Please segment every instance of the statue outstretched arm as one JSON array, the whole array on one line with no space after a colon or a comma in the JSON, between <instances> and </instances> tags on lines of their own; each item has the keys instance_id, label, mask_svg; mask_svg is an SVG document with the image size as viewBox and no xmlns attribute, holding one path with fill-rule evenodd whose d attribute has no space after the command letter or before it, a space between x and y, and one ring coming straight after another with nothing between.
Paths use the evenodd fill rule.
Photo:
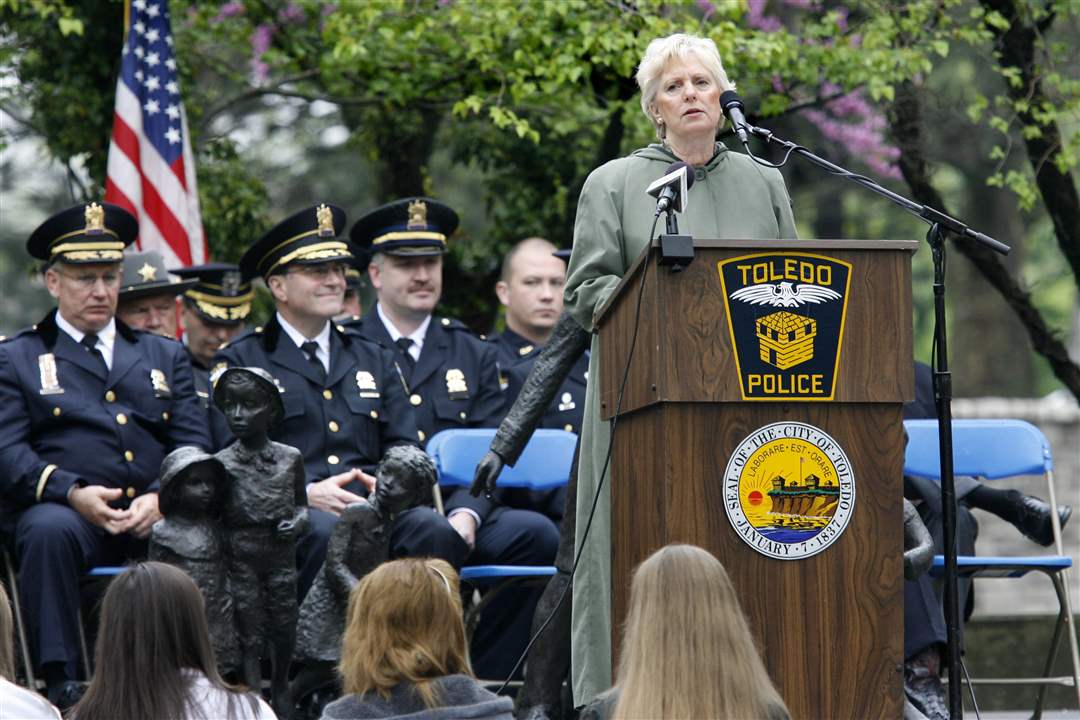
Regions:
<instances>
[{"instance_id":1,"label":"statue outstretched arm","mask_svg":"<svg viewBox=\"0 0 1080 720\"><path fill-rule=\"evenodd\" d=\"M914 580L928 571L932 564L934 553L934 544L933 539L913 504L903 497L904 517L904 575L908 581Z\"/></svg>"},{"instance_id":2,"label":"statue outstretched arm","mask_svg":"<svg viewBox=\"0 0 1080 720\"><path fill-rule=\"evenodd\" d=\"M475 497L482 492L489 494L494 490L496 480L504 465L514 465L553 399L580 356L589 347L590 335L569 314L564 312L555 327L549 341L539 353L518 396L497 430L489 451L478 464L471 491Z\"/></svg>"}]
</instances>

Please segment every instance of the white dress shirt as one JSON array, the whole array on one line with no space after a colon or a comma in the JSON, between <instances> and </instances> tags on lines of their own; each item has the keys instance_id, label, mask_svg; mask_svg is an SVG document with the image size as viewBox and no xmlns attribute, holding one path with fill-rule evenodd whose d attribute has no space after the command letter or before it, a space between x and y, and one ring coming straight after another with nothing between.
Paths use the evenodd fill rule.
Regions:
<instances>
[{"instance_id":1,"label":"white dress shirt","mask_svg":"<svg viewBox=\"0 0 1080 720\"><path fill-rule=\"evenodd\" d=\"M383 311L380 304L376 304L376 309L378 317L390 335L392 341L395 343L402 337L406 337L413 341L408 350L408 351L415 362L419 359L420 354L432 316L429 314L416 330L407 336L401 333L390 319Z\"/></svg>"},{"instance_id":2,"label":"white dress shirt","mask_svg":"<svg viewBox=\"0 0 1080 720\"><path fill-rule=\"evenodd\" d=\"M330 342L330 324L328 320L323 328L315 338L307 338L295 328L278 312L276 316L281 327L292 341L296 344L297 348L301 348L302 344L309 341L313 341L317 343L316 357L322 364L326 373L329 374L330 362L329 354Z\"/></svg>"},{"instance_id":3,"label":"white dress shirt","mask_svg":"<svg viewBox=\"0 0 1080 720\"><path fill-rule=\"evenodd\" d=\"M113 354L116 332L115 318L110 318L108 325L97 333L97 342L94 347L101 352L107 367L110 371L113 363ZM58 310L55 317L58 327L74 339L76 343L81 343L86 334L76 328L63 317Z\"/></svg>"}]
</instances>

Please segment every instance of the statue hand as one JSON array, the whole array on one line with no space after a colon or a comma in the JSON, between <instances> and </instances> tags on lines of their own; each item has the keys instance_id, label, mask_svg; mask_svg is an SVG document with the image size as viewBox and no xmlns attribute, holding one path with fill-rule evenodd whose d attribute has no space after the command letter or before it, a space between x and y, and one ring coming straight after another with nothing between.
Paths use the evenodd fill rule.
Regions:
<instances>
[{"instance_id":1,"label":"statue hand","mask_svg":"<svg viewBox=\"0 0 1080 720\"><path fill-rule=\"evenodd\" d=\"M934 550L933 539L913 504L905 498L903 502L904 516L904 549L903 562L905 579L913 581L929 570L933 562Z\"/></svg>"},{"instance_id":2,"label":"statue hand","mask_svg":"<svg viewBox=\"0 0 1080 720\"><path fill-rule=\"evenodd\" d=\"M479 496L482 491L488 497L494 492L497 479L504 466L504 461L496 452L489 450L477 465L470 493L474 496Z\"/></svg>"}]
</instances>

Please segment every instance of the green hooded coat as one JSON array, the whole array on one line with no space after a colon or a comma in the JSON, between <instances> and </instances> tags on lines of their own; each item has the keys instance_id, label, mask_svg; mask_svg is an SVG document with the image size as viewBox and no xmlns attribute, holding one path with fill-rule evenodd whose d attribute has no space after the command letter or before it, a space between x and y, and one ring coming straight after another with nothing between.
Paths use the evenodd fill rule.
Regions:
<instances>
[{"instance_id":1,"label":"green hooded coat","mask_svg":"<svg viewBox=\"0 0 1080 720\"><path fill-rule=\"evenodd\" d=\"M573 246L565 289L565 309L587 330L595 333L595 317L630 266L648 244L656 205L645 189L679 159L663 146L654 144L596 168L587 179L578 203ZM717 143L715 155L705 166L695 168L695 180L688 194L688 210L678 216L679 232L701 239L793 239L797 237L790 201L780 171L758 165L745 155L729 151L722 143ZM611 563L610 484L606 478L573 583L572 656L573 695L576 706L588 703L612 684L611 653ZM579 550L609 445L610 424L599 419L600 353L598 336L593 336L578 474L577 505L577 550Z\"/></svg>"}]
</instances>

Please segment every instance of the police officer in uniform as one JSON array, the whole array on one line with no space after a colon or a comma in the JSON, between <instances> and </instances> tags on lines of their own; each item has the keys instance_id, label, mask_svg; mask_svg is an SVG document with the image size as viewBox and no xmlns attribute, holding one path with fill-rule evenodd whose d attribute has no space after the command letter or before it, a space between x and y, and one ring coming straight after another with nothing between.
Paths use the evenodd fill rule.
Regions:
<instances>
[{"instance_id":1,"label":"police officer in uniform","mask_svg":"<svg viewBox=\"0 0 1080 720\"><path fill-rule=\"evenodd\" d=\"M406 198L378 208L361 218L349 233L356 246L369 248L373 256L367 271L378 301L361 320L346 323L360 335L395 351L409 394L409 403L415 408L421 442L447 428L496 427L505 413L504 399L499 386L495 348L472 335L463 323L433 314L442 288L442 262L448 238L458 226L458 217L450 207L428 198ZM471 547L470 564L550 565L558 545L558 528L540 513L500 506L485 497L473 498L465 487L449 493L444 501L448 520ZM527 642L537 591L516 589L500 593L484 613L473 639L473 665L479 676L496 677L509 672Z\"/></svg>"},{"instance_id":2,"label":"police officer in uniform","mask_svg":"<svg viewBox=\"0 0 1080 720\"><path fill-rule=\"evenodd\" d=\"M137 220L117 205L91 203L70 208L45 221L28 239L28 253L45 262L44 281L59 306L33 327L0 344L0 521L18 556L20 592L33 652L55 705L68 706L76 699L75 667L78 650L79 577L92 565L114 563L145 552L145 539L158 517L157 474L164 455L180 446L209 447L205 416L196 399L190 362L178 341L130 328L115 318L123 249L137 237Z\"/></svg>"},{"instance_id":3,"label":"police officer in uniform","mask_svg":"<svg viewBox=\"0 0 1080 720\"><path fill-rule=\"evenodd\" d=\"M254 292L250 280L243 279L238 265L230 263L211 263L176 269L173 273L192 282L193 286L184 291L181 315L183 331L182 341L187 348L194 368L197 392L207 407L210 389L209 372L215 355L220 348L240 334L251 311Z\"/></svg>"},{"instance_id":4,"label":"police officer in uniform","mask_svg":"<svg viewBox=\"0 0 1080 720\"><path fill-rule=\"evenodd\" d=\"M282 392L285 416L281 425L270 432L273 440L297 447L304 456L311 529L298 543L299 589L302 598L324 560L327 542L339 515L349 503L360 502L374 486L373 470L386 450L398 444L417 444L416 422L391 353L370 342L348 334L330 320L340 312L345 285L345 270L352 255L347 242L338 237L345 224L345 211L329 204L302 210L275 226L247 251L239 263L245 277L261 276L275 299L276 313L266 324L236 338L218 353L210 378L229 365L262 367L274 377ZM397 515L391 534L391 555L438 556L460 567L468 547L442 516L429 507L419 507ZM215 438L232 441L222 417L214 410Z\"/></svg>"},{"instance_id":5,"label":"police officer in uniform","mask_svg":"<svg viewBox=\"0 0 1080 720\"><path fill-rule=\"evenodd\" d=\"M514 245L503 258L501 278L496 285L496 293L505 310L506 330L488 337L498 350L500 373L509 406L518 395L542 347L546 344L563 309L562 294L569 251L556 250L553 244L543 238L527 238ZM583 414L588 368L588 350L577 361L542 418L539 427L563 430L576 433L580 431ZM535 510L560 523L565 510L566 487L545 491L533 491L522 489L504 489L499 491L501 503Z\"/></svg>"},{"instance_id":6,"label":"police officer in uniform","mask_svg":"<svg viewBox=\"0 0 1080 720\"><path fill-rule=\"evenodd\" d=\"M116 317L131 328L153 332L172 339L176 338L177 322L176 297L193 285L195 281L173 278L166 270L161 253L152 251L125 252L122 267L122 285L119 291Z\"/></svg>"}]
</instances>

